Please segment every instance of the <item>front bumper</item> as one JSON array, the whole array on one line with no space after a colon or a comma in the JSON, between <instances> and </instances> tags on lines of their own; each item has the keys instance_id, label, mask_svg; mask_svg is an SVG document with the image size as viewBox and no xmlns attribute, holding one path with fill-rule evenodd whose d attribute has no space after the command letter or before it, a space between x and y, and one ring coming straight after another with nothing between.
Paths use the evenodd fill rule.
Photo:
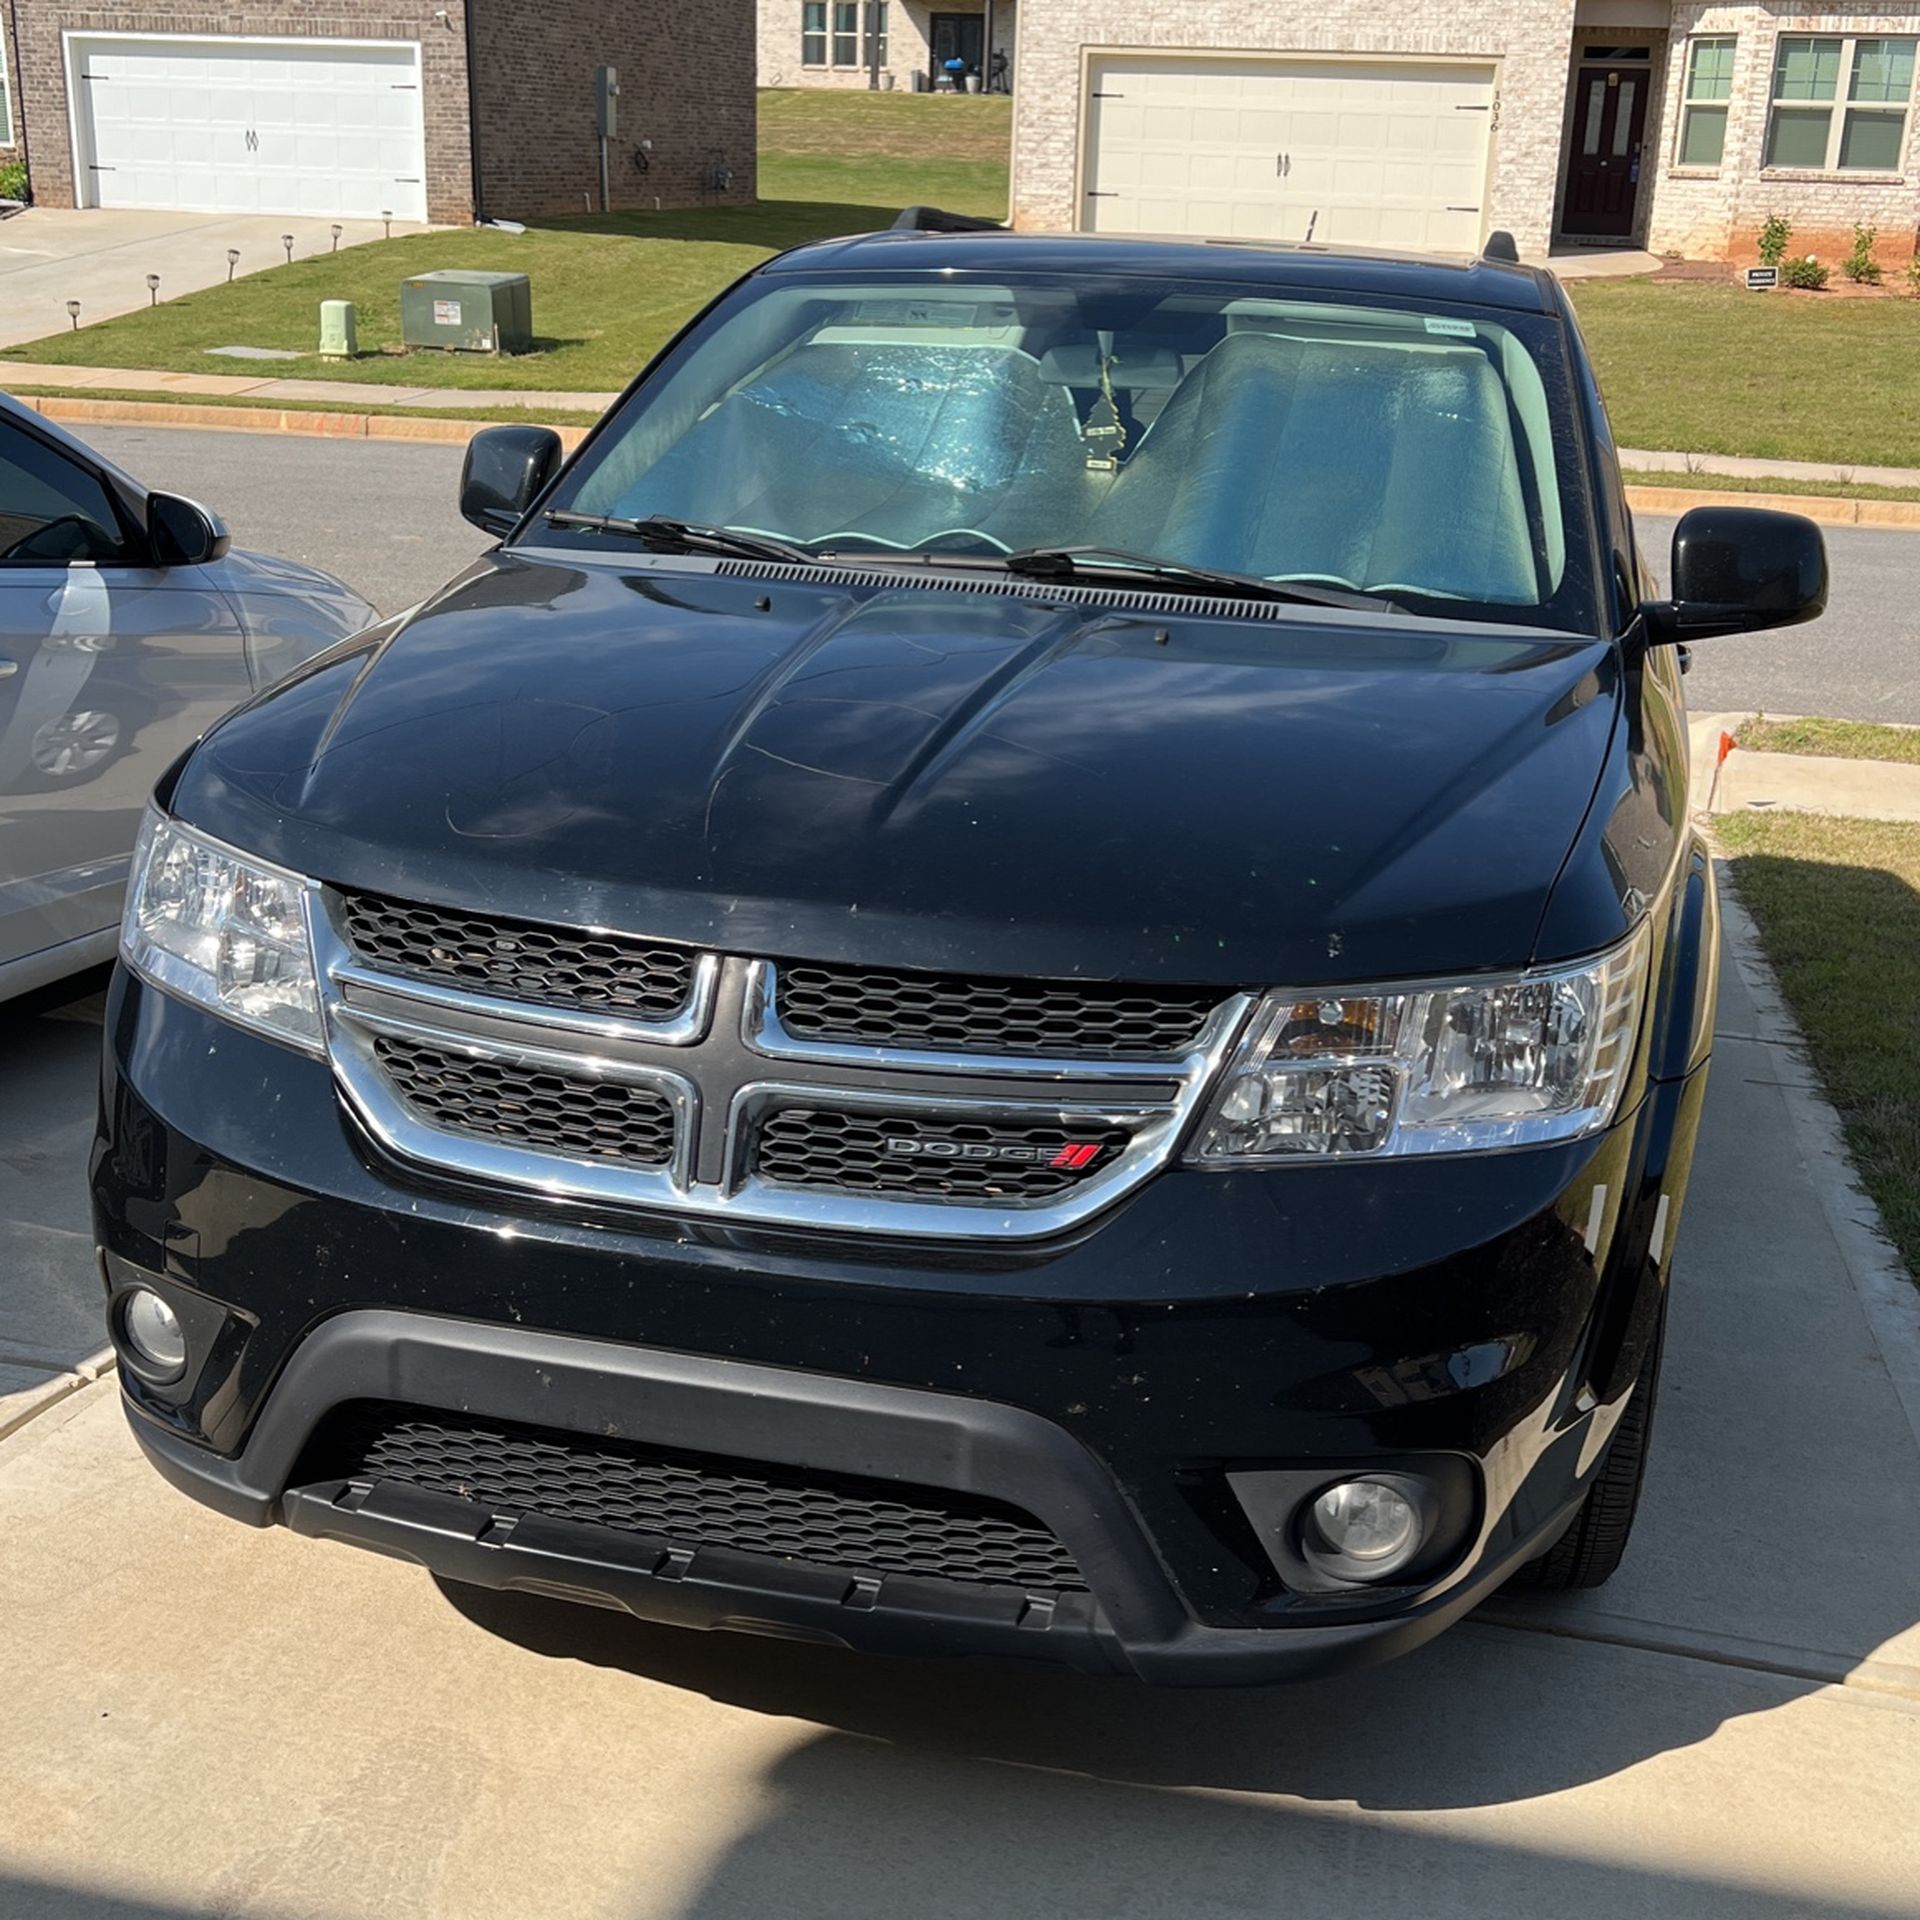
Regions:
<instances>
[{"instance_id":1,"label":"front bumper","mask_svg":"<svg viewBox=\"0 0 1920 1920\"><path fill-rule=\"evenodd\" d=\"M1663 1084L1609 1133L1571 1147L1472 1160L1224 1175L1167 1172L1087 1230L1041 1246L887 1245L606 1215L449 1187L385 1162L340 1109L326 1068L120 978L113 991L93 1190L110 1287L145 1278L178 1303L195 1352L185 1380L160 1389L122 1372L136 1435L170 1481L234 1517L378 1547L467 1582L562 1593L688 1626L729 1627L884 1651L1007 1655L1201 1685L1255 1682L1362 1664L1408 1650L1468 1610L1562 1527L1602 1459L1655 1311L1704 1076ZM1022 1510L1069 1548L1087 1591L1043 1598L1008 1587L846 1569L597 1527L315 1470L308 1444L336 1408L369 1400L980 1497ZM1233 1485L1247 1473L1303 1479L1423 1461L1465 1464L1472 1507L1445 1558L1395 1587L1308 1591L1288 1582Z\"/></svg>"}]
</instances>

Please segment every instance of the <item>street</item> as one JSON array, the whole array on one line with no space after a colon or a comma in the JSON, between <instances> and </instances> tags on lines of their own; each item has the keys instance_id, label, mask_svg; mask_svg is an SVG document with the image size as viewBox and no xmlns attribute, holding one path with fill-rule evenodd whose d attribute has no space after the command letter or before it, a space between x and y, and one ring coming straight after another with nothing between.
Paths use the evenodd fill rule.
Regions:
<instances>
[{"instance_id":1,"label":"street","mask_svg":"<svg viewBox=\"0 0 1920 1920\"><path fill-rule=\"evenodd\" d=\"M182 491L225 514L240 542L287 554L336 572L386 612L413 604L488 543L455 510L462 450L453 447L147 428L99 428L86 437L149 484ZM1833 715L1852 719L1920 723L1920 621L1911 590L1920 534L1829 527L1833 590L1829 613L1815 626L1703 644L1695 649L1688 694L1696 710ZM1642 543L1663 570L1673 522L1651 519L1642 522Z\"/></svg>"},{"instance_id":2,"label":"street","mask_svg":"<svg viewBox=\"0 0 1920 1920\"><path fill-rule=\"evenodd\" d=\"M747 1920L911 1914L917 1920L1191 1920L1368 1920L1407 1901L1436 1920L1590 1911L1674 1920L1888 1920L1920 1911L1920 1347L1910 1287L1861 1242L1798 1057L1780 1044L1773 1002L1728 968L1709 1103L1679 1255L1666 1377L1642 1522L1622 1573L1602 1592L1558 1601L1502 1599L1430 1647L1379 1671L1285 1690L1174 1694L1014 1667L897 1663L724 1634L680 1633L544 1598L442 1589L415 1567L214 1517L169 1489L136 1454L106 1377L0 1444L0 1608L10 1659L0 1730L0 1912L8 1920L493 1920ZM0 1015L0 1321L76 1359L100 1340L83 1191L97 1032L88 1007Z\"/></svg>"}]
</instances>

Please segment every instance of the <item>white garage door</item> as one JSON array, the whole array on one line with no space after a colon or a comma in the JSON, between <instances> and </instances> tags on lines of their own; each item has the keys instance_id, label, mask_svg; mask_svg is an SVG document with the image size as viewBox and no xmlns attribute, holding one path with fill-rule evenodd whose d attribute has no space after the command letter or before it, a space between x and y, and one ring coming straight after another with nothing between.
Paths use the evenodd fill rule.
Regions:
<instances>
[{"instance_id":1,"label":"white garage door","mask_svg":"<svg viewBox=\"0 0 1920 1920\"><path fill-rule=\"evenodd\" d=\"M1097 56L1090 62L1081 225L1091 230L1303 240L1312 221L1314 240L1338 244L1473 254L1481 244L1494 85L1492 68L1445 63L1267 60L1252 55L1124 55Z\"/></svg>"},{"instance_id":2,"label":"white garage door","mask_svg":"<svg viewBox=\"0 0 1920 1920\"><path fill-rule=\"evenodd\" d=\"M424 140L417 45L88 36L70 41L75 146L83 204L112 208L159 208L240 213L426 218Z\"/></svg>"}]
</instances>

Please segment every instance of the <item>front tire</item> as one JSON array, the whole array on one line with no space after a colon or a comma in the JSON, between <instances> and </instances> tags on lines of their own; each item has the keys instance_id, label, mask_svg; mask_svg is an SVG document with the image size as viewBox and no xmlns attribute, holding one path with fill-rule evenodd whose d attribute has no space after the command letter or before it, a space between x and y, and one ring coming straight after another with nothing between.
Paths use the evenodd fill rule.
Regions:
<instances>
[{"instance_id":1,"label":"front tire","mask_svg":"<svg viewBox=\"0 0 1920 1920\"><path fill-rule=\"evenodd\" d=\"M1552 1547L1519 1569L1509 1584L1518 1591L1561 1592L1598 1588L1615 1573L1624 1555L1639 1506L1649 1448L1665 1336L1666 1304L1663 1298L1653 1344L1601 1468L1568 1529Z\"/></svg>"}]
</instances>

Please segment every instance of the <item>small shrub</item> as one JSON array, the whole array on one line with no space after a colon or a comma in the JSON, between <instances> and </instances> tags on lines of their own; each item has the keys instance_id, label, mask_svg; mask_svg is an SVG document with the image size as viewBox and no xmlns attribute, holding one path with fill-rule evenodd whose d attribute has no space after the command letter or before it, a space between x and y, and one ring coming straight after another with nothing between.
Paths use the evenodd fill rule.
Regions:
<instances>
[{"instance_id":1,"label":"small shrub","mask_svg":"<svg viewBox=\"0 0 1920 1920\"><path fill-rule=\"evenodd\" d=\"M1783 262L1792 231L1790 223L1782 216L1772 215L1764 222L1758 237L1758 254L1760 262L1765 265L1778 266Z\"/></svg>"},{"instance_id":2,"label":"small shrub","mask_svg":"<svg viewBox=\"0 0 1920 1920\"><path fill-rule=\"evenodd\" d=\"M1920 252L1916 252L1915 256L1909 262L1905 271L1909 292L1916 297L1920 297Z\"/></svg>"},{"instance_id":3,"label":"small shrub","mask_svg":"<svg viewBox=\"0 0 1920 1920\"><path fill-rule=\"evenodd\" d=\"M1806 290L1823 290L1828 283L1829 270L1810 254L1782 263L1782 282L1786 287Z\"/></svg>"},{"instance_id":4,"label":"small shrub","mask_svg":"<svg viewBox=\"0 0 1920 1920\"><path fill-rule=\"evenodd\" d=\"M1882 277L1882 268L1873 256L1878 227L1855 224L1852 245L1841 269L1848 279L1856 283L1878 285Z\"/></svg>"},{"instance_id":5,"label":"small shrub","mask_svg":"<svg viewBox=\"0 0 1920 1920\"><path fill-rule=\"evenodd\" d=\"M0 162L0 198L24 202L30 200L30 194L26 161L19 159Z\"/></svg>"}]
</instances>

